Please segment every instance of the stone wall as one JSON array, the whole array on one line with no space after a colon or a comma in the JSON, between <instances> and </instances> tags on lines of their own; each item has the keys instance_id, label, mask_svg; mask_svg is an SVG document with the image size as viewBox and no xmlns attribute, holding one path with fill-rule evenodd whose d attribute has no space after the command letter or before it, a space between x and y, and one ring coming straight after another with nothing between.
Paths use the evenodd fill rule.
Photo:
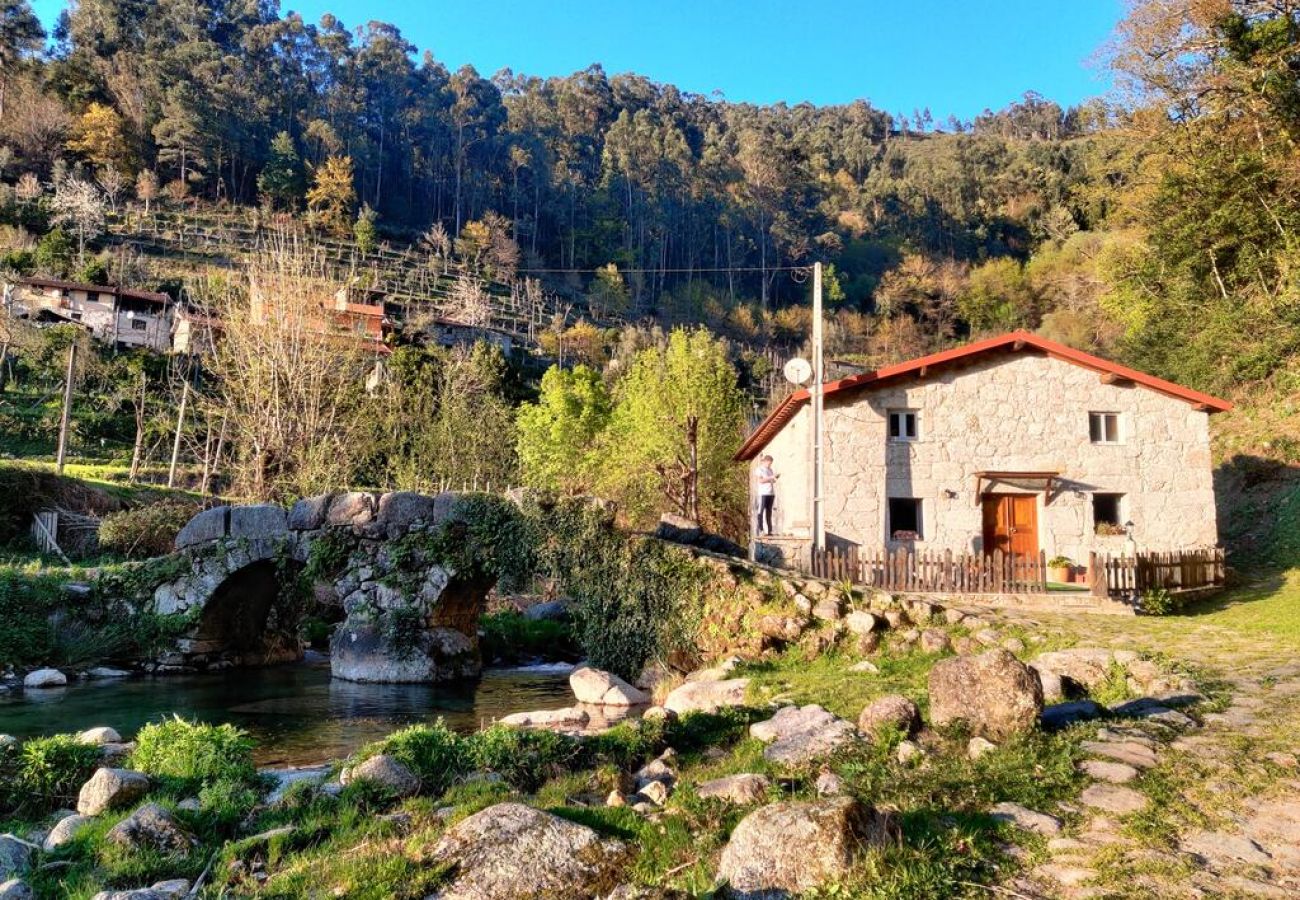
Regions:
<instances>
[{"instance_id":1,"label":"stone wall","mask_svg":"<svg viewBox=\"0 0 1300 900\"><path fill-rule=\"evenodd\" d=\"M1132 520L1137 548L1152 551L1214 546L1217 533L1207 415L1188 403L1143 387L1103 383L1098 372L1029 352L982 359L964 368L943 368L926 378L829 397L826 404L826 528L829 542L839 539L869 548L898 546L886 534L887 497L914 497L922 500L923 536L911 545L918 550L983 551L982 508L975 494L975 471L1061 471L1051 502L1033 485L996 485L997 492L1036 494L1040 547L1049 557L1060 554L1085 563L1090 551L1122 552L1126 538L1094 534L1092 493L1122 493L1121 521ZM805 535L812 533L811 410L807 404L767 446L779 474L777 503L782 531ZM918 410L920 437L915 442L893 443L887 439L887 412L892 409ZM1120 415L1121 442L1112 446L1090 442L1088 413L1094 411L1116 412Z\"/></svg>"}]
</instances>

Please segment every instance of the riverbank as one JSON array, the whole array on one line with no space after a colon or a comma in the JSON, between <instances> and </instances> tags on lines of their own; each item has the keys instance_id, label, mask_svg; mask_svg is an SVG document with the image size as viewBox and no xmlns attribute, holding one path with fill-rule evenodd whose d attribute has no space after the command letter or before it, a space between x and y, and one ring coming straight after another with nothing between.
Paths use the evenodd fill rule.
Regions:
<instances>
[{"instance_id":1,"label":"riverbank","mask_svg":"<svg viewBox=\"0 0 1300 900\"><path fill-rule=\"evenodd\" d=\"M1224 860L1196 862L1193 832L1229 828L1222 820L1206 826L1197 787L1179 776L1198 742L1230 748L1236 725L1264 695L1293 698L1279 659L1295 647L1281 633L1252 630L1248 607L1217 600L1215 609L1177 617L1104 622L1062 617L997 615L917 626L925 645L904 629L890 630L870 652L851 641L827 647L810 659L802 647L656 689L665 712L588 737L498 727L463 736L438 726L418 726L374 742L276 797L189 775L156 774L157 761L132 757L125 764L153 768L148 795L104 814L65 848L33 852L30 880L40 897L89 898L104 887L137 888L172 877L203 880L201 895L423 897L487 870L522 880L491 896L530 896L546 884L566 884L567 896L671 897L705 895L723 879L741 883L755 872L782 873L780 832L815 819L830 845L852 847L841 861L808 858L806 839L798 848L800 865L817 873L820 894L886 898L984 895L986 885L1033 897L1186 895L1166 861L1223 884L1284 884L1297 873L1265 835L1251 832L1260 856L1224 871ZM945 720L952 701L936 671L994 656L1013 673L1005 648L1040 669L1040 685L1090 694L1052 702L1032 727L993 735L989 693L964 698L974 723ZM126 852L105 837L142 802L157 802L196 845L180 855ZM1245 754L1225 808L1285 797L1287 755L1272 746ZM1196 653L1196 646L1223 646L1256 682L1254 699L1241 700L1220 666L1230 660ZM680 697L733 697L714 711L687 708ZM27 839L50 827L49 816L23 813ZM886 709L907 707L888 697L912 702L916 717L877 719ZM491 834L511 828L513 852L492 843ZM1144 854L1148 864L1114 864L1125 853ZM1251 727L1271 730L1271 723L1257 716Z\"/></svg>"}]
</instances>

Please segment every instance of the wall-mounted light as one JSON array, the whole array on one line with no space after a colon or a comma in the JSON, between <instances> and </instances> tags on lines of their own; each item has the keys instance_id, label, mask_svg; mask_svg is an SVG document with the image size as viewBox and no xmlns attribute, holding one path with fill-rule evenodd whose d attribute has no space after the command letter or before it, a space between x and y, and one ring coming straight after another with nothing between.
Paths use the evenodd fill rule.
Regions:
<instances>
[{"instance_id":1,"label":"wall-mounted light","mask_svg":"<svg viewBox=\"0 0 1300 900\"><path fill-rule=\"evenodd\" d=\"M943 492L944 496L948 499L956 499L958 495L957 491L950 489L944 489Z\"/></svg>"},{"instance_id":2,"label":"wall-mounted light","mask_svg":"<svg viewBox=\"0 0 1300 900\"><path fill-rule=\"evenodd\" d=\"M1073 492L1075 499L1082 500L1086 498L1086 494L1084 491L1076 489Z\"/></svg>"}]
</instances>

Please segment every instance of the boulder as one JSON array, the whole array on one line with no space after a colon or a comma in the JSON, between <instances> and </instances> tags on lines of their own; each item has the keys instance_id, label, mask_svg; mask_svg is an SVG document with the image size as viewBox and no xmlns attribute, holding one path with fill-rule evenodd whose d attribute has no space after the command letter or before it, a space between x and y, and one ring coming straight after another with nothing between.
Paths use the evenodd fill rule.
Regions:
<instances>
[{"instance_id":1,"label":"boulder","mask_svg":"<svg viewBox=\"0 0 1300 900\"><path fill-rule=\"evenodd\" d=\"M948 652L953 648L947 633L937 629L925 629L920 636L920 645L923 652L933 654Z\"/></svg>"},{"instance_id":2,"label":"boulder","mask_svg":"<svg viewBox=\"0 0 1300 900\"><path fill-rule=\"evenodd\" d=\"M818 796L834 796L844 793L846 787L842 778L834 773L828 771L820 773L815 782L814 789Z\"/></svg>"},{"instance_id":3,"label":"boulder","mask_svg":"<svg viewBox=\"0 0 1300 900\"><path fill-rule=\"evenodd\" d=\"M768 614L761 617L758 622L758 630L764 636L780 643L789 643L797 640L803 632L803 625L800 620L792 616L776 614Z\"/></svg>"},{"instance_id":4,"label":"boulder","mask_svg":"<svg viewBox=\"0 0 1300 900\"><path fill-rule=\"evenodd\" d=\"M35 894L28 885L19 879L14 878L0 883L0 900L35 900Z\"/></svg>"},{"instance_id":5,"label":"boulder","mask_svg":"<svg viewBox=\"0 0 1300 900\"><path fill-rule=\"evenodd\" d=\"M976 736L970 739L967 746L967 758L973 761L977 760L986 754L997 749L997 745L984 738Z\"/></svg>"},{"instance_id":6,"label":"boulder","mask_svg":"<svg viewBox=\"0 0 1300 900\"><path fill-rule=\"evenodd\" d=\"M650 695L629 684L618 676L586 665L574 669L569 678L570 687L579 703L624 707L646 705L651 701Z\"/></svg>"},{"instance_id":7,"label":"boulder","mask_svg":"<svg viewBox=\"0 0 1300 900\"><path fill-rule=\"evenodd\" d=\"M720 799L736 805L751 805L765 802L772 782L765 776L757 774L737 774L712 780L699 784L695 790L697 795L702 798Z\"/></svg>"},{"instance_id":8,"label":"boulder","mask_svg":"<svg viewBox=\"0 0 1300 900\"><path fill-rule=\"evenodd\" d=\"M191 884L183 878L155 883L152 887L129 890L121 890L103 891L93 896L92 900L182 900L189 895Z\"/></svg>"},{"instance_id":9,"label":"boulder","mask_svg":"<svg viewBox=\"0 0 1300 900\"><path fill-rule=\"evenodd\" d=\"M728 896L750 900L787 897L810 891L825 883L843 878L868 848L885 846L897 833L889 817L845 796L809 802L784 802L768 805L749 814L737 825L721 855L718 878L726 883Z\"/></svg>"},{"instance_id":10,"label":"boulder","mask_svg":"<svg viewBox=\"0 0 1300 900\"><path fill-rule=\"evenodd\" d=\"M669 711L680 714L691 711L716 712L719 708L744 706L750 680L746 677L714 681L694 681L684 683L669 693L662 704Z\"/></svg>"},{"instance_id":11,"label":"boulder","mask_svg":"<svg viewBox=\"0 0 1300 900\"><path fill-rule=\"evenodd\" d=\"M549 601L535 604L525 609L523 614L526 619L533 621L567 621L571 616L567 604L561 601Z\"/></svg>"},{"instance_id":12,"label":"boulder","mask_svg":"<svg viewBox=\"0 0 1300 900\"><path fill-rule=\"evenodd\" d=\"M1060 675L1050 670L1034 665L1029 666L1038 674L1043 693L1044 703L1053 704L1065 700L1066 694L1064 681Z\"/></svg>"},{"instance_id":13,"label":"boulder","mask_svg":"<svg viewBox=\"0 0 1300 900\"><path fill-rule=\"evenodd\" d=\"M367 525L373 522L377 509L377 498L373 493L349 491L333 496L330 503L326 517L326 524L334 526L354 526Z\"/></svg>"},{"instance_id":14,"label":"boulder","mask_svg":"<svg viewBox=\"0 0 1300 900\"><path fill-rule=\"evenodd\" d=\"M498 720L499 724L515 727L566 731L584 729L590 720L590 713L577 707L568 707L559 709L516 713L508 715Z\"/></svg>"},{"instance_id":15,"label":"boulder","mask_svg":"<svg viewBox=\"0 0 1300 900\"><path fill-rule=\"evenodd\" d=\"M844 619L844 623L848 631L856 635L865 635L883 628L884 622L873 614L869 612L860 610L849 613Z\"/></svg>"},{"instance_id":16,"label":"boulder","mask_svg":"<svg viewBox=\"0 0 1300 900\"><path fill-rule=\"evenodd\" d=\"M177 550L218 540L226 536L230 510L229 506L221 505L200 511L184 526L176 536L174 544Z\"/></svg>"},{"instance_id":17,"label":"boulder","mask_svg":"<svg viewBox=\"0 0 1300 900\"><path fill-rule=\"evenodd\" d=\"M83 731L77 735L77 740L83 743L88 743L97 745L114 744L123 744L122 736L114 729L106 726L100 726Z\"/></svg>"},{"instance_id":18,"label":"boulder","mask_svg":"<svg viewBox=\"0 0 1300 900\"><path fill-rule=\"evenodd\" d=\"M1082 721L1098 718L1104 715L1106 711L1098 704L1090 700L1080 700L1058 703L1044 707L1040 718L1044 726L1050 728L1061 728Z\"/></svg>"},{"instance_id":19,"label":"boulder","mask_svg":"<svg viewBox=\"0 0 1300 900\"><path fill-rule=\"evenodd\" d=\"M996 649L979 655L940 660L931 670L928 682L931 723L939 727L965 721L976 735L998 740L1033 729L1037 724L1043 708L1042 691L1037 675L1006 650Z\"/></svg>"},{"instance_id":20,"label":"boulder","mask_svg":"<svg viewBox=\"0 0 1300 900\"><path fill-rule=\"evenodd\" d=\"M703 534L703 530L697 522L682 516L670 513L661 515L655 534L659 539L675 543L688 544L693 544L700 540Z\"/></svg>"},{"instance_id":21,"label":"boulder","mask_svg":"<svg viewBox=\"0 0 1300 900\"><path fill-rule=\"evenodd\" d=\"M407 532L412 524L419 522L434 524L440 521L446 513L448 504L440 504L437 497L406 491L396 491L383 494L379 498L375 520L376 524L385 526L389 537L399 537Z\"/></svg>"},{"instance_id":22,"label":"boulder","mask_svg":"<svg viewBox=\"0 0 1300 900\"><path fill-rule=\"evenodd\" d=\"M0 879L9 879L24 875L30 868L34 849L32 845L10 834L0 834Z\"/></svg>"},{"instance_id":23,"label":"boulder","mask_svg":"<svg viewBox=\"0 0 1300 900\"><path fill-rule=\"evenodd\" d=\"M43 841L43 850L51 852L73 841L76 835L81 829L92 821L90 817L76 814L72 814L60 819L50 831Z\"/></svg>"},{"instance_id":24,"label":"boulder","mask_svg":"<svg viewBox=\"0 0 1300 900\"><path fill-rule=\"evenodd\" d=\"M622 842L604 840L592 829L518 803L509 802L493 805L452 826L434 846L427 862L449 866L453 876L435 895L440 900L487 900L491 898L595 898L617 884L616 875L628 853Z\"/></svg>"},{"instance_id":25,"label":"boulder","mask_svg":"<svg viewBox=\"0 0 1300 900\"><path fill-rule=\"evenodd\" d=\"M895 694L883 696L875 700L863 709L858 718L858 729L865 735L871 736L883 728L899 731L906 736L910 736L920 729L921 723L920 711L916 704L905 696Z\"/></svg>"},{"instance_id":26,"label":"boulder","mask_svg":"<svg viewBox=\"0 0 1300 900\"><path fill-rule=\"evenodd\" d=\"M83 816L96 816L105 811L129 806L147 793L150 783L148 776L140 772L126 769L100 768L80 789L76 811Z\"/></svg>"},{"instance_id":27,"label":"boulder","mask_svg":"<svg viewBox=\"0 0 1300 900\"><path fill-rule=\"evenodd\" d=\"M23 684L25 689L40 689L62 687L67 684L67 676L59 670L51 668L44 668L31 671L24 677Z\"/></svg>"},{"instance_id":28,"label":"boulder","mask_svg":"<svg viewBox=\"0 0 1300 900\"><path fill-rule=\"evenodd\" d=\"M287 518L287 525L289 529L296 531L312 531L320 529L325 525L330 505L335 494L330 493L302 499L295 502L289 511Z\"/></svg>"},{"instance_id":29,"label":"boulder","mask_svg":"<svg viewBox=\"0 0 1300 900\"><path fill-rule=\"evenodd\" d=\"M379 754L364 761L353 767L345 768L340 775L340 782L345 786L353 782L364 781L377 785L396 797L408 797L418 792L421 780L406 766L394 758L386 754Z\"/></svg>"},{"instance_id":30,"label":"boulder","mask_svg":"<svg viewBox=\"0 0 1300 900\"><path fill-rule=\"evenodd\" d=\"M994 805L989 811L989 815L996 820L1010 823L1018 828L1048 837L1053 837L1060 833L1062 826L1061 820L1053 816L1035 811L1015 803L1004 802Z\"/></svg>"},{"instance_id":31,"label":"boulder","mask_svg":"<svg viewBox=\"0 0 1300 900\"><path fill-rule=\"evenodd\" d=\"M115 679L128 678L133 674L129 671L110 667L95 667L86 671L86 675L89 679L96 680L106 680Z\"/></svg>"},{"instance_id":32,"label":"boulder","mask_svg":"<svg viewBox=\"0 0 1300 900\"><path fill-rule=\"evenodd\" d=\"M1098 687L1107 680L1112 663L1117 662L1115 652L1109 649L1095 648L1074 648L1043 653L1033 660L1034 667L1040 671L1048 671L1073 682L1090 691Z\"/></svg>"},{"instance_id":33,"label":"boulder","mask_svg":"<svg viewBox=\"0 0 1300 900\"><path fill-rule=\"evenodd\" d=\"M811 612L814 619L830 622L836 622L843 618L843 603L837 595L825 594L814 605Z\"/></svg>"},{"instance_id":34,"label":"boulder","mask_svg":"<svg viewBox=\"0 0 1300 900\"><path fill-rule=\"evenodd\" d=\"M772 763L790 766L801 766L830 756L856 739L857 734L853 725L815 704L802 707L789 706L781 709L771 719L751 725L750 735L770 745L764 751L764 757Z\"/></svg>"},{"instance_id":35,"label":"boulder","mask_svg":"<svg viewBox=\"0 0 1300 900\"><path fill-rule=\"evenodd\" d=\"M105 842L117 844L133 851L144 850L165 854L183 855L189 852L195 842L188 832L180 825L169 811L155 803L147 803L137 809L111 829L105 836Z\"/></svg>"},{"instance_id":36,"label":"boulder","mask_svg":"<svg viewBox=\"0 0 1300 900\"><path fill-rule=\"evenodd\" d=\"M230 512L229 535L235 538L241 538L251 541L269 541L286 536L288 531L287 517L283 508L276 504L268 504L253 505L232 507Z\"/></svg>"},{"instance_id":37,"label":"boulder","mask_svg":"<svg viewBox=\"0 0 1300 900\"><path fill-rule=\"evenodd\" d=\"M432 628L413 635L402 635L399 644L392 631L375 622L349 619L337 628L331 640L330 664L333 676L342 680L373 683L429 683L476 676L482 669L476 644L461 632L448 628Z\"/></svg>"}]
</instances>

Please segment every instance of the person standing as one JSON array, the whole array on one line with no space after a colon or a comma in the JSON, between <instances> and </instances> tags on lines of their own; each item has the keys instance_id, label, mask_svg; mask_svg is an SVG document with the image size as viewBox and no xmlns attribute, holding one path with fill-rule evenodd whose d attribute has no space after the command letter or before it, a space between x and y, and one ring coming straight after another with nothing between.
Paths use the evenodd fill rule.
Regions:
<instances>
[{"instance_id":1,"label":"person standing","mask_svg":"<svg viewBox=\"0 0 1300 900\"><path fill-rule=\"evenodd\" d=\"M764 520L766 520L766 534L770 537L773 533L773 512L775 497L775 483L780 476L774 472L772 467L773 459L772 455L762 455L756 474L756 478L758 486L759 506L757 524L757 534L762 534L764 530Z\"/></svg>"}]
</instances>

